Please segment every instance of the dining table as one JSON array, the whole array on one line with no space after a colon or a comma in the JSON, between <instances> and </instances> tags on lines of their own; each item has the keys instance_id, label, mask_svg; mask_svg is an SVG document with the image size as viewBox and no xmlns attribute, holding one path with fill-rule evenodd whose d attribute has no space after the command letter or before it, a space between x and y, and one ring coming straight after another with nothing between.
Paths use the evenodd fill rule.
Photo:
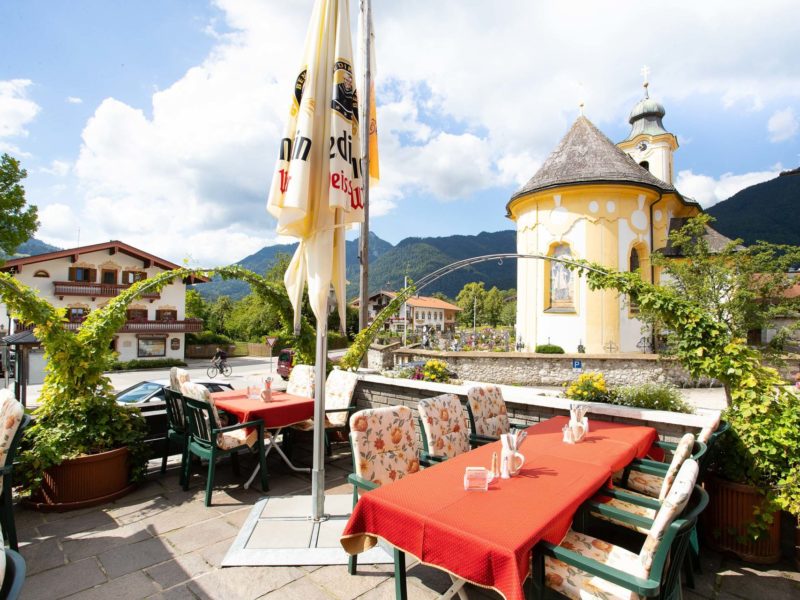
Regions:
<instances>
[{"instance_id":1,"label":"dining table","mask_svg":"<svg viewBox=\"0 0 800 600\"><path fill-rule=\"evenodd\" d=\"M314 410L314 399L281 392L272 392L270 402L265 402L260 398L258 389L251 398L248 388L211 393L211 397L216 407L234 415L241 423L259 419L264 422L264 429L269 435L265 436L266 455L274 448L288 466L296 472L310 473L311 469L295 466L276 442L277 438L285 427L313 418ZM260 467L257 465L253 473L245 484L245 490L251 485Z\"/></svg>"},{"instance_id":2,"label":"dining table","mask_svg":"<svg viewBox=\"0 0 800 600\"><path fill-rule=\"evenodd\" d=\"M612 474L628 465L632 460L646 456L657 436L656 430L650 427L589 419L589 433L578 443L564 443L562 429L569 422L567 417L557 416L527 428L528 435L517 450L524 456L524 463L518 475L508 479L494 478L487 491L464 491L464 476L466 467L491 467L493 454L501 455L501 442L490 443L363 494L354 509L341 538L341 545L349 554L357 554L374 546L379 538L424 563L447 571L451 576L498 592L508 600L524 600L524 583L530 572L531 554L539 540L559 544L566 534L579 507L611 480Z\"/></svg>"}]
</instances>

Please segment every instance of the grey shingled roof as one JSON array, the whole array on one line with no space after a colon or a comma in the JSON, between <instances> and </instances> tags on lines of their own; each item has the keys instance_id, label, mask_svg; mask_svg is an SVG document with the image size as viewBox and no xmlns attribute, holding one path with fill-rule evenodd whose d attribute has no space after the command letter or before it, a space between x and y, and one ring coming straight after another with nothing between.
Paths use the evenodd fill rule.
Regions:
<instances>
[{"instance_id":1,"label":"grey shingled roof","mask_svg":"<svg viewBox=\"0 0 800 600\"><path fill-rule=\"evenodd\" d=\"M593 125L586 117L580 116L539 170L523 187L512 196L511 201L522 195L554 187L587 183L627 183L643 185L666 192L676 192L675 188L657 178L644 168L639 165Z\"/></svg>"},{"instance_id":2,"label":"grey shingled roof","mask_svg":"<svg viewBox=\"0 0 800 600\"><path fill-rule=\"evenodd\" d=\"M689 219L688 217L674 217L670 219L668 227L668 234L667 245L663 248L655 250L667 257L679 257L683 256L680 250L672 246L669 236L674 232L679 230L685 226ZM729 244L734 241L707 225L706 226L703 238L708 245L709 251L715 253L722 251ZM744 246L737 245L736 250L743 250Z\"/></svg>"}]
</instances>

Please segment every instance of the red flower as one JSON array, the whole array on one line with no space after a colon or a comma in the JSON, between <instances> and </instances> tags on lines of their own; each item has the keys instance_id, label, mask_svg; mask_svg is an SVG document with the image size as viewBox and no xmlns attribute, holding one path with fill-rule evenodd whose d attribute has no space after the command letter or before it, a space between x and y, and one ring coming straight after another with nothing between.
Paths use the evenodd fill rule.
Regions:
<instances>
[{"instance_id":1,"label":"red flower","mask_svg":"<svg viewBox=\"0 0 800 600\"><path fill-rule=\"evenodd\" d=\"M376 439L374 445L377 450L381 450L385 447L385 443L383 439Z\"/></svg>"},{"instance_id":2,"label":"red flower","mask_svg":"<svg viewBox=\"0 0 800 600\"><path fill-rule=\"evenodd\" d=\"M368 424L365 416L357 416L352 427L357 431L361 432L365 432Z\"/></svg>"}]
</instances>

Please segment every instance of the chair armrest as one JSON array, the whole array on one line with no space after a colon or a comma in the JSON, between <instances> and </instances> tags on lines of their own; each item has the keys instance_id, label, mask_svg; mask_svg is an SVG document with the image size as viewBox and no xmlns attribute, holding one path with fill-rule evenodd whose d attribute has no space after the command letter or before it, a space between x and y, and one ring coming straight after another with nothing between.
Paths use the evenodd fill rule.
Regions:
<instances>
[{"instance_id":1,"label":"chair armrest","mask_svg":"<svg viewBox=\"0 0 800 600\"><path fill-rule=\"evenodd\" d=\"M532 424L524 424L510 422L510 427L513 429L521 430L525 430L532 426L530 425Z\"/></svg>"},{"instance_id":2,"label":"chair armrest","mask_svg":"<svg viewBox=\"0 0 800 600\"><path fill-rule=\"evenodd\" d=\"M12 464L8 464L1 467L0 468L0 476L3 476L8 474L12 474L13 472L14 465Z\"/></svg>"},{"instance_id":3,"label":"chair armrest","mask_svg":"<svg viewBox=\"0 0 800 600\"><path fill-rule=\"evenodd\" d=\"M355 409L355 407L349 407L345 408L339 408L325 409L324 413L326 414L330 413L349 412L353 412Z\"/></svg>"},{"instance_id":4,"label":"chair armrest","mask_svg":"<svg viewBox=\"0 0 800 600\"><path fill-rule=\"evenodd\" d=\"M491 436L487 436L478 434L470 434L470 444L473 445L479 446L498 441L500 439Z\"/></svg>"},{"instance_id":5,"label":"chair armrest","mask_svg":"<svg viewBox=\"0 0 800 600\"><path fill-rule=\"evenodd\" d=\"M621 509L602 502L590 500L585 503L583 507L591 513L595 513L602 516L607 517L615 521L629 524L648 529L652 528L653 520L642 516L633 514Z\"/></svg>"},{"instance_id":6,"label":"chair armrest","mask_svg":"<svg viewBox=\"0 0 800 600\"><path fill-rule=\"evenodd\" d=\"M660 582L655 580L637 577L562 547L545 542L539 542L535 549L547 556L551 556L568 564L573 565L586 572L621 586L638 594L650 597L658 595L660 591Z\"/></svg>"},{"instance_id":7,"label":"chair armrest","mask_svg":"<svg viewBox=\"0 0 800 600\"><path fill-rule=\"evenodd\" d=\"M646 474L662 477L666 474L667 468L666 466L654 466L657 465L664 465L664 463L656 463L651 465L652 461L642 462L641 459L635 459L628 468L631 471L635 471Z\"/></svg>"},{"instance_id":8,"label":"chair armrest","mask_svg":"<svg viewBox=\"0 0 800 600\"><path fill-rule=\"evenodd\" d=\"M447 457L440 456L436 456L432 455L424 451L420 451L420 462L430 466L446 461Z\"/></svg>"},{"instance_id":9,"label":"chair armrest","mask_svg":"<svg viewBox=\"0 0 800 600\"><path fill-rule=\"evenodd\" d=\"M379 487L379 485L371 481L365 479L353 473L348 475L348 482L358 488L368 490L366 491L373 490Z\"/></svg>"},{"instance_id":10,"label":"chair armrest","mask_svg":"<svg viewBox=\"0 0 800 600\"><path fill-rule=\"evenodd\" d=\"M217 429L212 429L212 434L216 434L223 433L240 429L247 427L252 427L261 429L263 431L264 424L262 418L242 423L238 423L234 425L221 428Z\"/></svg>"},{"instance_id":11,"label":"chair armrest","mask_svg":"<svg viewBox=\"0 0 800 600\"><path fill-rule=\"evenodd\" d=\"M661 503L654 498L646 497L630 493L626 490L618 488L602 488L594 498L603 497L609 497L640 506L656 510L660 509Z\"/></svg>"}]
</instances>

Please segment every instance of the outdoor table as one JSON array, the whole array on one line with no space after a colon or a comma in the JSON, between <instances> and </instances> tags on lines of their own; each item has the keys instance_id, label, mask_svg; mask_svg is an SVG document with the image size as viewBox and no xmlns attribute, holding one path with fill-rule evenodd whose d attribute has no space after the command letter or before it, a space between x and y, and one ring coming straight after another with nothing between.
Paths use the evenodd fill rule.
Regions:
<instances>
[{"instance_id":1,"label":"outdoor table","mask_svg":"<svg viewBox=\"0 0 800 600\"><path fill-rule=\"evenodd\" d=\"M260 399L248 398L248 390L232 390L210 394L217 408L235 415L241 423L257 419L263 419L264 427L270 434L269 438L265 440L268 444L265 454L269 454L273 447L292 470L299 472L310 472L310 468L301 468L294 465L275 441L284 427L313 418L314 408L314 399L290 394L283 392L272 392L272 401L264 402ZM252 475L245 484L245 489L249 487L261 466L257 466Z\"/></svg>"},{"instance_id":2,"label":"outdoor table","mask_svg":"<svg viewBox=\"0 0 800 600\"><path fill-rule=\"evenodd\" d=\"M625 466L635 457L643 457L657 436L654 428L590 420L590 433L578 444L562 443L561 429L569 420L565 417L557 417L528 428L529 434L519 449L526 459L520 474L510 479L495 479L487 492L465 491L462 483L466 466L491 466L492 453L502 450L499 442L486 445L364 494L358 502L343 533L341 544L350 554L371 548L379 536L400 550L416 557L422 562L442 569L453 575L482 587L493 588L509 600L524 600L523 584L530 570L532 548L541 540L559 544L570 527L577 508L608 482L613 472Z\"/></svg>"}]
</instances>

